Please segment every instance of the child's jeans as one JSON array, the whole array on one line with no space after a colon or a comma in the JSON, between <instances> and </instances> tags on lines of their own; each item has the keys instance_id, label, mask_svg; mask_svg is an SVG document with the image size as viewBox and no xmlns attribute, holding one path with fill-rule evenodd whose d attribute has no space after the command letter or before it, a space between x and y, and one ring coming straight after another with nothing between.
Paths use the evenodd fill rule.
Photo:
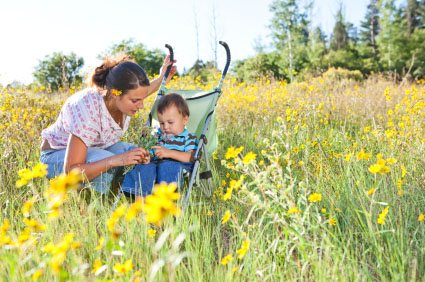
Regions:
<instances>
[{"instance_id":1,"label":"child's jeans","mask_svg":"<svg viewBox=\"0 0 425 282\"><path fill-rule=\"evenodd\" d=\"M40 158L40 162L48 165L47 172L48 170L47 178L51 179L63 173L64 161L66 149L58 150L51 149L53 150L45 150L41 152ZM122 142L117 142L117 143L108 147L104 149L96 148L89 147L87 151L86 163L90 163L98 161L114 155L120 154L130 150L137 147L136 145L130 143ZM91 181L90 182L90 187L101 193L108 193L113 179L118 169L119 168L113 168L104 173Z\"/></svg>"},{"instance_id":2,"label":"child's jeans","mask_svg":"<svg viewBox=\"0 0 425 282\"><path fill-rule=\"evenodd\" d=\"M133 170L132 170L125 175L121 190L131 195L146 196L152 194L153 184L164 182L168 183L177 182L179 189L182 185L183 177L183 169L191 173L193 166L193 162L181 162L169 159L165 159L161 160L156 160L148 164L143 165L143 164L136 165Z\"/></svg>"}]
</instances>

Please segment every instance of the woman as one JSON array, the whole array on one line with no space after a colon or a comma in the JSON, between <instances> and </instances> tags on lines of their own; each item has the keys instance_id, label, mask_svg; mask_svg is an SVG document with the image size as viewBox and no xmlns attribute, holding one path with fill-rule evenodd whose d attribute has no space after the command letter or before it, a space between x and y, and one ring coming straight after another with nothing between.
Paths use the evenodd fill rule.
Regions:
<instances>
[{"instance_id":1,"label":"woman","mask_svg":"<svg viewBox=\"0 0 425 282\"><path fill-rule=\"evenodd\" d=\"M53 178L63 172L67 172L78 167L84 174L86 182L89 181L92 188L102 193L108 193L110 185L118 167L135 164L143 163L150 158L147 151L132 144L119 141L128 128L130 119L138 110L143 108L143 100L151 94L158 90L167 69L172 63L167 56L158 77L150 82L144 70L125 55L121 54L114 58L107 57L101 65L95 69L90 78L90 88L85 89L68 98L62 108L59 116L55 123L42 131L42 139L40 161L48 166L48 178ZM171 70L167 83L176 72L175 65Z\"/></svg>"}]
</instances>

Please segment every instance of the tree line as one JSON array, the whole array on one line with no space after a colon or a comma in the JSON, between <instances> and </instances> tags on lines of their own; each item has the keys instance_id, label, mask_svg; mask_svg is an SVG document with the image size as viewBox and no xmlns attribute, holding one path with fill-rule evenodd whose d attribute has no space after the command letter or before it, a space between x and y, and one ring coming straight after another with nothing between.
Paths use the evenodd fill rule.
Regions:
<instances>
[{"instance_id":1,"label":"tree line","mask_svg":"<svg viewBox=\"0 0 425 282\"><path fill-rule=\"evenodd\" d=\"M313 0L304 1L304 6L300 7L300 0L274 0L269 8L273 15L271 21L270 28L273 44L271 52L264 52L264 46L259 46L256 56L238 62L234 68L240 80L248 80L269 75L279 79L292 79L297 74L320 74L331 67L352 70L358 70L365 76L375 72L380 72L399 79L407 77L411 78L424 78L425 72L425 0L407 0L397 6L395 0L370 0L367 7L365 16L358 28L345 19L344 8L341 3L335 18L335 23L331 34L328 38L320 27L312 27L312 21L314 4Z\"/></svg>"},{"instance_id":2,"label":"tree line","mask_svg":"<svg viewBox=\"0 0 425 282\"><path fill-rule=\"evenodd\" d=\"M273 15L269 27L272 39L272 46L256 45L256 56L235 62L231 70L240 81L251 81L268 75L277 79L291 80L298 76L306 74L318 75L332 67L360 71L364 78L372 73L382 73L399 80L403 78L416 79L425 77L425 0L407 0L397 6L395 0L370 0L364 18L358 28L345 19L344 8L341 3L335 18L335 22L332 33L328 37L320 27L311 25L315 0L305 0L302 7L299 0L274 0L269 8ZM83 80L81 69L84 64L84 59L73 53L66 55L62 53L54 53L45 57L34 70L35 84L47 87L54 90L80 84ZM159 49L148 50L144 44L130 39L113 45L98 57L123 51L127 53L150 74L156 74L161 66L165 53ZM206 79L209 71L216 68L215 61L205 62L198 60L185 74Z\"/></svg>"}]
</instances>

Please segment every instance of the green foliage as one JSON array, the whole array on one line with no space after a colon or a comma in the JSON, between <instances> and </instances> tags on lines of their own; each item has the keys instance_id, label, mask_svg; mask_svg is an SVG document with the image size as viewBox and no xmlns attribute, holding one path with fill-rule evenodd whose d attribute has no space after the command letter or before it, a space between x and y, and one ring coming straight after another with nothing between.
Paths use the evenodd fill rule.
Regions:
<instances>
[{"instance_id":1,"label":"green foliage","mask_svg":"<svg viewBox=\"0 0 425 282\"><path fill-rule=\"evenodd\" d=\"M127 39L129 40L124 40L119 43L113 45L107 50L105 54L98 56L102 58L106 55L114 55L120 52L124 52L130 56L133 59L150 75L158 74L163 62L166 55L164 52L156 48L152 50L148 50L146 46L142 43L138 43L133 39Z\"/></svg>"},{"instance_id":2,"label":"green foliage","mask_svg":"<svg viewBox=\"0 0 425 282\"><path fill-rule=\"evenodd\" d=\"M82 76L80 74L80 70L84 64L84 60L82 57L78 57L73 51L70 55L65 55L60 52L56 52L51 55L47 55L44 60L40 61L38 66L36 66L33 74L36 79L37 83L43 86L52 90L57 90L60 88L68 88L73 85L77 85L81 84L82 80Z\"/></svg>"},{"instance_id":3,"label":"green foliage","mask_svg":"<svg viewBox=\"0 0 425 282\"><path fill-rule=\"evenodd\" d=\"M339 67L352 70L357 70L362 69L362 67L361 60L359 60L359 56L357 51L355 48L351 47L346 47L346 48L335 50L331 50L325 57L325 63L330 67Z\"/></svg>"},{"instance_id":4,"label":"green foliage","mask_svg":"<svg viewBox=\"0 0 425 282\"><path fill-rule=\"evenodd\" d=\"M187 71L187 73L190 77L194 79L199 78L199 79L202 83L206 83L211 77L211 74L218 72L218 70L215 64L215 62L211 61L209 61L205 63L201 60L196 60L195 64Z\"/></svg>"},{"instance_id":5,"label":"green foliage","mask_svg":"<svg viewBox=\"0 0 425 282\"><path fill-rule=\"evenodd\" d=\"M270 53L260 53L253 57L245 60L237 61L234 68L236 73L236 76L239 81L252 81L268 75L272 77L282 79L287 78L279 62L281 58L279 52L272 52Z\"/></svg>"}]
</instances>

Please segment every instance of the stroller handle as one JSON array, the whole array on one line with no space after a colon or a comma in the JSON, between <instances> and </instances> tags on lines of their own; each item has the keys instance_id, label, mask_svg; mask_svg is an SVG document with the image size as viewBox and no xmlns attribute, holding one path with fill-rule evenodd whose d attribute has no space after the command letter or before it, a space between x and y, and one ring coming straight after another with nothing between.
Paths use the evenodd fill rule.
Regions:
<instances>
[{"instance_id":1,"label":"stroller handle","mask_svg":"<svg viewBox=\"0 0 425 282\"><path fill-rule=\"evenodd\" d=\"M226 52L226 58L227 56L225 68L223 70L221 78L219 84L218 88L221 89L221 87L223 83L225 77L227 73L228 69L230 65L231 59L231 55L229 47L227 43L223 41L219 41L219 44L223 46L225 48Z\"/></svg>"},{"instance_id":2,"label":"stroller handle","mask_svg":"<svg viewBox=\"0 0 425 282\"><path fill-rule=\"evenodd\" d=\"M174 54L173 49L169 44L165 44L165 46L169 51L170 57L170 61L174 61ZM168 66L164 77L164 83L166 80L167 79L172 67L172 64Z\"/></svg>"}]
</instances>

